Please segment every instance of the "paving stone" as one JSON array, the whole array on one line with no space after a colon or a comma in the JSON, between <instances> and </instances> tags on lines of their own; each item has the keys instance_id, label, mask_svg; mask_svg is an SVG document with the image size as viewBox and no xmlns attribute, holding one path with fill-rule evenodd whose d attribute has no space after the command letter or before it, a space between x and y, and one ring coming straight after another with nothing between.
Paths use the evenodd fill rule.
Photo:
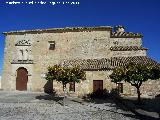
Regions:
<instances>
[{"instance_id":1,"label":"paving stone","mask_svg":"<svg viewBox=\"0 0 160 120\"><path fill-rule=\"evenodd\" d=\"M34 99L37 97L35 96L44 95L43 93L19 93L13 92L9 93L0 92L0 120L11 120L9 119L16 120L133 120L135 119L133 114L127 111L123 111L123 110L117 108L115 104L110 102L111 101L106 101L106 103L97 104L95 103L90 103L84 102L83 104L76 102L70 100L72 99L67 99L67 106L63 106L57 102L50 100L40 100ZM126 114L132 116L134 117L132 117L125 116ZM7 99L8 100L10 101L8 103ZM16 102L19 101L21 102Z\"/></svg>"}]
</instances>

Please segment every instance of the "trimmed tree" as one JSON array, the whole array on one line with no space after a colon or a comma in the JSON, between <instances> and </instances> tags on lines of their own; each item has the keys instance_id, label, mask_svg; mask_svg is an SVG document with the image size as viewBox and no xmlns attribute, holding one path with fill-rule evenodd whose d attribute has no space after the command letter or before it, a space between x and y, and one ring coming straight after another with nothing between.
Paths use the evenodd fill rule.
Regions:
<instances>
[{"instance_id":1,"label":"trimmed tree","mask_svg":"<svg viewBox=\"0 0 160 120\"><path fill-rule=\"evenodd\" d=\"M48 68L48 72L46 74L46 80L50 80L51 81L55 80L61 83L62 83L64 94L66 97L66 85L70 82L80 83L80 81L85 79L86 78L86 74L84 70L80 69L79 67L69 68L65 68L59 65L55 65L53 66L49 66Z\"/></svg>"},{"instance_id":2,"label":"trimmed tree","mask_svg":"<svg viewBox=\"0 0 160 120\"><path fill-rule=\"evenodd\" d=\"M58 70L60 66L59 65L50 66L47 69L48 72L45 75L46 77L45 78L47 80L47 83L48 83L52 85L49 85L50 86L49 88L47 88L47 90L46 89L47 93L53 93L53 80L56 80L57 77ZM48 85L47 85L48 86ZM50 88L51 87L51 88ZM49 89L49 90L48 90Z\"/></svg>"},{"instance_id":3,"label":"trimmed tree","mask_svg":"<svg viewBox=\"0 0 160 120\"><path fill-rule=\"evenodd\" d=\"M160 69L159 67L155 67L148 65L146 65L138 64L131 63L127 65L122 67L115 68L110 76L111 80L112 79L111 81L116 83L119 82L124 81L129 83L137 89L138 100L139 104L141 101L140 94L141 96L140 90L140 86L141 88L142 83L150 79L151 80L155 80L160 78Z\"/></svg>"}]
</instances>

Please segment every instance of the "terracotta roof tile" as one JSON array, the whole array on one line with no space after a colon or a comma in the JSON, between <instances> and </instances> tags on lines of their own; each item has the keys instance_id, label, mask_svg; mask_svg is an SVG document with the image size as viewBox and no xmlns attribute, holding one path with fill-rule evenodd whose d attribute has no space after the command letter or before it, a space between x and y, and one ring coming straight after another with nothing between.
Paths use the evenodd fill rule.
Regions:
<instances>
[{"instance_id":1,"label":"terracotta roof tile","mask_svg":"<svg viewBox=\"0 0 160 120\"><path fill-rule=\"evenodd\" d=\"M142 50L147 50L147 48L143 48L142 46L111 46L110 49L112 51L128 51L135 50L133 51Z\"/></svg>"},{"instance_id":2,"label":"terracotta roof tile","mask_svg":"<svg viewBox=\"0 0 160 120\"><path fill-rule=\"evenodd\" d=\"M113 57L110 59L103 58L101 59L84 59L68 60L64 60L62 64L65 67L74 67L78 66L83 69L88 71L93 70L110 70L114 68L119 66L123 66L131 62L138 64L148 64L154 66L160 66L160 64L155 61L152 59L145 56L136 56L132 57Z\"/></svg>"},{"instance_id":3,"label":"terracotta roof tile","mask_svg":"<svg viewBox=\"0 0 160 120\"><path fill-rule=\"evenodd\" d=\"M133 57L112 57L111 60L111 65L112 67L123 66L131 62L138 64L142 64L146 65L147 64L154 66L156 66L160 65L159 63L158 63L152 59L148 57L144 56L135 56Z\"/></svg>"},{"instance_id":4,"label":"terracotta roof tile","mask_svg":"<svg viewBox=\"0 0 160 120\"><path fill-rule=\"evenodd\" d=\"M86 70L96 70L109 69L110 68L109 64L109 60L104 58L102 59L85 59L87 60L83 59L71 60L66 60L63 62L63 66L66 67L74 67L78 66L83 69Z\"/></svg>"},{"instance_id":5,"label":"terracotta roof tile","mask_svg":"<svg viewBox=\"0 0 160 120\"><path fill-rule=\"evenodd\" d=\"M142 34L138 33L126 32L112 32L111 35L112 38L124 38L122 37L127 38L131 38L129 37L133 38L132 37L136 38L140 38L143 37Z\"/></svg>"}]
</instances>

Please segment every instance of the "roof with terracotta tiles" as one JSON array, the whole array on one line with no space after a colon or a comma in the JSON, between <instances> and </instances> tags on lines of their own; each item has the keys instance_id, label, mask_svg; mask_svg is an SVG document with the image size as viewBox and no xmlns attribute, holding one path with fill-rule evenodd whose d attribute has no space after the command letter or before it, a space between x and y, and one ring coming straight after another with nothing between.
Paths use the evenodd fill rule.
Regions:
<instances>
[{"instance_id":1,"label":"roof with terracotta tiles","mask_svg":"<svg viewBox=\"0 0 160 120\"><path fill-rule=\"evenodd\" d=\"M138 33L128 32L112 32L111 35L112 38L133 38L131 37L136 38L142 38L143 37L142 34Z\"/></svg>"},{"instance_id":2,"label":"roof with terracotta tiles","mask_svg":"<svg viewBox=\"0 0 160 120\"><path fill-rule=\"evenodd\" d=\"M109 69L110 68L110 64L108 63L110 63L109 59L108 59L102 58L104 59L84 59L70 60L65 60L63 64L64 67L74 67L78 66L83 69L86 70L100 70Z\"/></svg>"},{"instance_id":3,"label":"roof with terracotta tiles","mask_svg":"<svg viewBox=\"0 0 160 120\"><path fill-rule=\"evenodd\" d=\"M123 66L131 62L135 63L136 64L141 64L155 66L159 66L160 64L154 60L148 57L144 56L136 56L132 57L112 57L111 60L111 65L112 67Z\"/></svg>"},{"instance_id":4,"label":"roof with terracotta tiles","mask_svg":"<svg viewBox=\"0 0 160 120\"><path fill-rule=\"evenodd\" d=\"M135 50L133 51L142 50L146 50L148 49L141 46L111 46L110 49L112 51L128 51Z\"/></svg>"},{"instance_id":5,"label":"roof with terracotta tiles","mask_svg":"<svg viewBox=\"0 0 160 120\"><path fill-rule=\"evenodd\" d=\"M146 64L154 66L160 66L160 64L155 61L152 59L145 56L135 56L133 57L113 57L110 59L103 58L101 59L85 59L69 60L63 60L65 61L61 64L65 67L74 67L78 66L83 69L88 71L93 70L110 70L114 68L119 66L123 66L131 62L138 64L143 64L147 65Z\"/></svg>"}]
</instances>

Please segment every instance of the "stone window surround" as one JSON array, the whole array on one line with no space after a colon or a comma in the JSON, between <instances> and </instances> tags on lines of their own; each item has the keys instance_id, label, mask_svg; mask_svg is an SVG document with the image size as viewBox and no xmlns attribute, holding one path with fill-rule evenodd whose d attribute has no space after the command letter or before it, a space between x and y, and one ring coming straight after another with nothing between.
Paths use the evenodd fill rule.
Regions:
<instances>
[{"instance_id":1,"label":"stone window surround","mask_svg":"<svg viewBox=\"0 0 160 120\"><path fill-rule=\"evenodd\" d=\"M49 50L54 50L55 48L55 41L48 41L49 44L48 47Z\"/></svg>"}]
</instances>

